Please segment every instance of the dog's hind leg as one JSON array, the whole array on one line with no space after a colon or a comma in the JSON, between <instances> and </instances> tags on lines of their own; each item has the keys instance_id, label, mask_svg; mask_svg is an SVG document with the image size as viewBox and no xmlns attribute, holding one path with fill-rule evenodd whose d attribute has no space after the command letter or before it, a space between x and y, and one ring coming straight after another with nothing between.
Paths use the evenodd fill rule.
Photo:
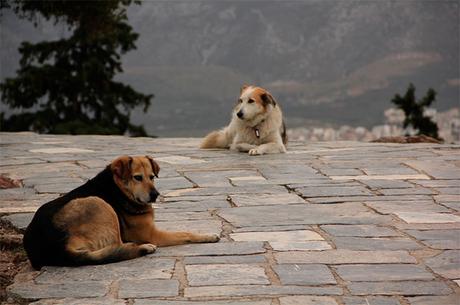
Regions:
<instances>
[{"instance_id":1,"label":"dog's hind leg","mask_svg":"<svg viewBox=\"0 0 460 305\"><path fill-rule=\"evenodd\" d=\"M117 215L111 206L99 197L86 197L86 198L76 199L70 202L55 216L53 220L60 229L67 232L69 236L64 246L66 255L70 265L102 264L135 258L155 251L156 246L149 244L122 243L120 228Z\"/></svg>"},{"instance_id":2,"label":"dog's hind leg","mask_svg":"<svg viewBox=\"0 0 460 305\"><path fill-rule=\"evenodd\" d=\"M76 242L71 242L67 248L68 253L74 264L79 265L105 264L136 258L151 253L152 253L156 250L156 246L149 244L144 244L140 245L133 243L123 243L111 245L105 247L97 250L92 250L86 247L81 247L81 241L74 241Z\"/></svg>"}]
</instances>

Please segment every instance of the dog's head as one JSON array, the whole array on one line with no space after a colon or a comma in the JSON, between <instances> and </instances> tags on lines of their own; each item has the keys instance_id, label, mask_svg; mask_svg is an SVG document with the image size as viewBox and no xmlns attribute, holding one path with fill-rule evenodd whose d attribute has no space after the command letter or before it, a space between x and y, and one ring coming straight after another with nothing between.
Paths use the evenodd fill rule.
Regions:
<instances>
[{"instance_id":1,"label":"dog's head","mask_svg":"<svg viewBox=\"0 0 460 305\"><path fill-rule=\"evenodd\" d=\"M129 157L131 156L122 156L113 161L110 166L113 176L115 182L122 192L129 198L137 203L144 204L155 202L159 194L154 185L154 178L157 177L160 170L159 165L151 157L147 156Z\"/></svg>"},{"instance_id":2,"label":"dog's head","mask_svg":"<svg viewBox=\"0 0 460 305\"><path fill-rule=\"evenodd\" d=\"M255 125L262 121L269 112L276 106L276 102L270 93L264 89L259 87L245 85L241 88L239 100L237 104L234 109L234 115L236 115L238 119L248 122L251 125Z\"/></svg>"}]
</instances>

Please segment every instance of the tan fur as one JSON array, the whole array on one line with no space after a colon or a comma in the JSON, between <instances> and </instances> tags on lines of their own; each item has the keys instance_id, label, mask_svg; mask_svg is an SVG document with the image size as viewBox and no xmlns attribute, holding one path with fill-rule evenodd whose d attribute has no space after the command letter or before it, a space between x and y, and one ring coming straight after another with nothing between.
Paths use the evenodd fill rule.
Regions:
<instances>
[{"instance_id":1,"label":"tan fur","mask_svg":"<svg viewBox=\"0 0 460 305\"><path fill-rule=\"evenodd\" d=\"M227 136L226 136L224 131L214 131L207 135L207 136L201 145L201 148L205 149L212 148L228 148L228 141Z\"/></svg>"},{"instance_id":2,"label":"tan fur","mask_svg":"<svg viewBox=\"0 0 460 305\"><path fill-rule=\"evenodd\" d=\"M287 151L285 145L287 141L285 135L282 112L278 103L276 103L271 95L263 88L244 85L241 89L239 101L233 110L232 117L230 124L221 130L212 132L205 137L200 147L203 148L228 148L249 153L249 155L257 155L273 153L283 153ZM238 118L237 113L241 111L244 112L243 119ZM256 136L255 128L259 131L260 137ZM265 100L261 97L265 96Z\"/></svg>"},{"instance_id":3,"label":"tan fur","mask_svg":"<svg viewBox=\"0 0 460 305\"><path fill-rule=\"evenodd\" d=\"M111 165L111 169L115 173L114 180L117 185L123 192L126 196L132 200L147 203L150 196L149 195L152 189L154 189L154 178L158 173L155 172L155 166L156 162L151 162L149 157L140 157L135 158L127 156L122 156L113 161ZM132 178L135 176L142 176L142 181L138 181ZM157 165L158 170L159 172L159 167Z\"/></svg>"},{"instance_id":4,"label":"tan fur","mask_svg":"<svg viewBox=\"0 0 460 305\"><path fill-rule=\"evenodd\" d=\"M220 239L217 235L203 235L186 232L168 232L157 229L154 223L154 211L150 203L150 193L154 188L154 182L153 177L158 175L159 167L150 157L135 157L123 156L113 161L110 166L115 183L126 196L136 202L126 203L130 205L127 210L121 209L114 210L112 206L99 197L92 196L71 200L55 214L52 220L55 226L68 234L68 239L65 245L65 249L75 264L95 264L113 262L137 257L154 252L157 246L168 246L189 243L216 242ZM143 177L142 182L133 178L137 175Z\"/></svg>"}]
</instances>

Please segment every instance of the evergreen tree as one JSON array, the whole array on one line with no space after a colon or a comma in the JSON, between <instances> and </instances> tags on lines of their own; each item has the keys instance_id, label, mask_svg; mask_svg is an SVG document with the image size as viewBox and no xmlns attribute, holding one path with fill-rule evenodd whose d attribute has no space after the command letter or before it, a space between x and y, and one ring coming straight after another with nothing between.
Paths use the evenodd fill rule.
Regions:
<instances>
[{"instance_id":1,"label":"evergreen tree","mask_svg":"<svg viewBox=\"0 0 460 305\"><path fill-rule=\"evenodd\" d=\"M430 106L436 100L436 92L430 88L422 99L417 102L415 96L415 86L411 82L403 98L397 93L392 100L392 101L398 108L404 111L405 115L405 119L403 123L404 128L406 128L410 125L416 130L418 131L418 135L424 135L439 139L438 132L438 127L435 122L432 121L431 118L424 115L425 108Z\"/></svg>"},{"instance_id":2,"label":"evergreen tree","mask_svg":"<svg viewBox=\"0 0 460 305\"><path fill-rule=\"evenodd\" d=\"M147 111L153 95L145 95L135 91L132 87L113 80L116 73L122 72L120 55L136 48L134 43L138 36L127 22L127 8L133 1L129 0L79 1L63 0L41 1L14 0L6 3L2 1L3 9L13 9L19 16L36 22L39 14L46 19L67 24L71 33L70 37L57 40L35 43L23 42L19 49L21 56L20 67L15 78L7 78L0 86L2 101L13 109L21 109L23 113L13 115L6 119L3 113L0 118L2 123L1 129L13 131L26 130L48 133L60 133L83 134L93 133L106 134L123 134L127 132L132 135L147 135L143 127L134 125L130 121L130 112L137 106L143 106L143 112ZM24 109L31 110L24 113Z\"/></svg>"}]
</instances>

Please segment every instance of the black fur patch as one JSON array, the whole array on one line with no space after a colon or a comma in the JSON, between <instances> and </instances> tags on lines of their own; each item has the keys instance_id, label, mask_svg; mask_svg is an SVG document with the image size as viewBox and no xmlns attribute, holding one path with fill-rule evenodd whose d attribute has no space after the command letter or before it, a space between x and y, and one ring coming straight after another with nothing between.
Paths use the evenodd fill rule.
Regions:
<instances>
[{"instance_id":1,"label":"black fur patch","mask_svg":"<svg viewBox=\"0 0 460 305\"><path fill-rule=\"evenodd\" d=\"M282 121L282 128L281 133L283 144L286 145L288 140L287 134L286 131L286 127L284 121Z\"/></svg>"},{"instance_id":2,"label":"black fur patch","mask_svg":"<svg viewBox=\"0 0 460 305\"><path fill-rule=\"evenodd\" d=\"M276 106L276 102L272 96L270 95L272 94L267 93L263 93L261 96L262 102L263 100L264 105L273 104L271 105Z\"/></svg>"},{"instance_id":3,"label":"black fur patch","mask_svg":"<svg viewBox=\"0 0 460 305\"><path fill-rule=\"evenodd\" d=\"M106 168L95 177L81 186L62 196L45 204L38 209L25 232L23 240L25 250L32 265L35 269L39 269L43 266L48 265L67 266L75 264L74 259L70 258L66 251L65 247L68 239L68 233L56 227L53 221L54 215L73 199L95 196L100 198L109 203L119 216L120 212L127 213L125 206L131 202L118 187L113 180L113 174L109 165Z\"/></svg>"}]
</instances>

